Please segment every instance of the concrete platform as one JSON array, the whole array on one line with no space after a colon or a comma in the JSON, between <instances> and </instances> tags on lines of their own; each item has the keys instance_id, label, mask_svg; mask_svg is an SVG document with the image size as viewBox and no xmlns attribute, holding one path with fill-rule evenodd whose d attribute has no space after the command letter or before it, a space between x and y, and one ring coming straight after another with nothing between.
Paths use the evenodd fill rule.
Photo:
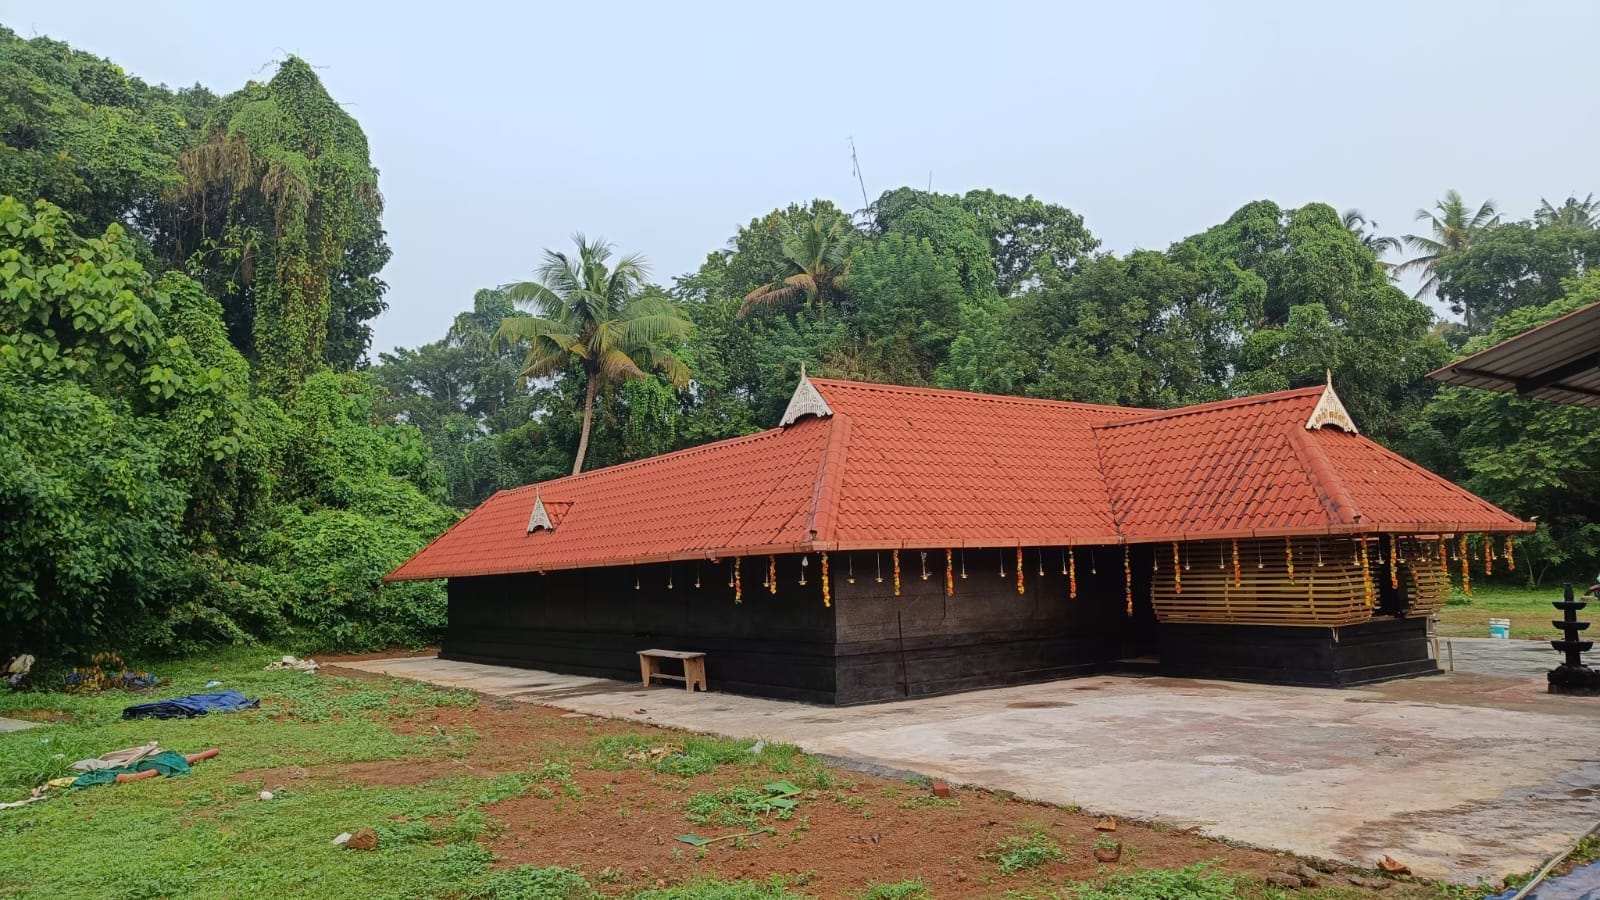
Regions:
<instances>
[{"instance_id":1,"label":"concrete platform","mask_svg":"<svg viewBox=\"0 0 1600 900\"><path fill-rule=\"evenodd\" d=\"M342 665L586 713L735 736L787 742L861 766L900 769L1097 812L1197 826L1211 836L1367 866L1386 853L1406 863L1419 875L1465 883L1533 869L1600 819L1600 701L1547 695L1542 674L1555 658L1527 643L1455 640L1457 673L1360 689L1309 689L1150 677L1094 677L859 707L833 708L601 680L424 658L355 662Z\"/></svg>"},{"instance_id":2,"label":"concrete platform","mask_svg":"<svg viewBox=\"0 0 1600 900\"><path fill-rule=\"evenodd\" d=\"M0 717L0 733L24 730L29 728L36 727L39 723L29 721Z\"/></svg>"}]
</instances>

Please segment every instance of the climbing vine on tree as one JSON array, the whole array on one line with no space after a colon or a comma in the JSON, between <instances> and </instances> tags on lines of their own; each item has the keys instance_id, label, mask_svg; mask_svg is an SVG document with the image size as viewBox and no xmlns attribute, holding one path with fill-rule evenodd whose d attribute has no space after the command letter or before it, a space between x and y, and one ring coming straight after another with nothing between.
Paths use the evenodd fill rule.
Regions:
<instances>
[{"instance_id":1,"label":"climbing vine on tree","mask_svg":"<svg viewBox=\"0 0 1600 900\"><path fill-rule=\"evenodd\" d=\"M329 95L308 63L291 55L267 83L254 83L222 100L205 127L206 140L185 152L180 161L184 182L180 229L172 251L205 277L223 302L233 339L254 361L259 385L272 396L289 396L322 365L350 369L365 351L371 335L364 322L383 309L383 285L375 275L390 256L379 221L383 205L363 130Z\"/></svg>"}]
</instances>

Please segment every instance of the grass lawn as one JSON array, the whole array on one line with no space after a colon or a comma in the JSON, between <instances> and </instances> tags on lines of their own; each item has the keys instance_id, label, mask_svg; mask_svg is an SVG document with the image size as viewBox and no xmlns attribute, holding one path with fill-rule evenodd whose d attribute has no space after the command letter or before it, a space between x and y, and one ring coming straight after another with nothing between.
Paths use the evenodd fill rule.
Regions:
<instances>
[{"instance_id":1,"label":"grass lawn","mask_svg":"<svg viewBox=\"0 0 1600 900\"><path fill-rule=\"evenodd\" d=\"M840 771L787 746L765 746L631 724L340 670L311 674L261 671L273 653L258 648L157 665L159 698L200 691L210 679L263 700L260 710L177 721L120 721L121 707L146 698L118 691L95 695L0 691L0 714L53 723L0 736L0 801L18 799L44 780L66 774L71 761L152 740L185 753L218 746L221 756L195 765L192 775L53 792L48 800L0 812L0 897L101 898L209 897L580 898L619 896L661 900L742 900L804 896L879 898L976 897L1145 898L1358 898L1378 893L1348 880L1374 873L1335 872L1300 891L1267 886L1302 864L1289 856L1214 842L1181 829L1124 822L1107 835L1090 815L971 789L938 798L926 783ZM378 849L365 852L333 846L334 835L365 827L377 831ZM1383 897L1472 896L1418 883L1387 883ZM1096 863L1093 852L1115 840L1123 847L1120 862Z\"/></svg>"},{"instance_id":2,"label":"grass lawn","mask_svg":"<svg viewBox=\"0 0 1600 900\"><path fill-rule=\"evenodd\" d=\"M1447 637L1490 637L1488 621L1491 617L1511 619L1511 638L1524 639L1549 639L1558 636L1550 621L1560 614L1549 604L1562 598L1562 585L1549 585L1533 590L1520 586L1508 586L1497 584L1474 584L1471 598L1462 595L1458 585L1454 590L1450 602L1439 614L1439 635ZM1573 586L1579 594L1587 588L1586 584Z\"/></svg>"}]
</instances>

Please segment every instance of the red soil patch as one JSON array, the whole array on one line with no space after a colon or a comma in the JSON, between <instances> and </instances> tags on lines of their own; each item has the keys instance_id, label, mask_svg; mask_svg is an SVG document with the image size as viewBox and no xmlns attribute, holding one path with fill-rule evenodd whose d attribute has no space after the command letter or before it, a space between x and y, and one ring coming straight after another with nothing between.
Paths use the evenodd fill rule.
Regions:
<instances>
[{"instance_id":1,"label":"red soil patch","mask_svg":"<svg viewBox=\"0 0 1600 900\"><path fill-rule=\"evenodd\" d=\"M235 780L271 789L309 780L366 785L413 785L458 774L486 777L536 768L549 759L569 764L574 788L547 780L526 794L488 806L484 812L507 827L487 844L504 864L562 865L581 871L603 891L615 894L713 876L729 879L764 879L774 874L786 876L799 892L821 896L853 896L872 884L918 879L937 897L997 896L1150 868L1176 868L1211 860L1219 871L1262 879L1271 872L1295 872L1302 862L1284 854L1234 846L1177 830L1122 821L1111 835L1096 831L1097 817L975 790L954 789L950 801L937 801L927 786L831 768L834 786L806 792L788 821L765 816L759 824L776 830L742 842L722 841L702 851L674 839L689 832L708 838L749 830L743 826L695 825L685 818L685 804L694 794L737 785L756 786L785 778L762 766L735 764L692 778L656 773L643 761L616 772L596 767L594 743L605 736L642 735L653 744L682 743L682 732L596 717L571 717L556 709L486 696L475 709L444 707L389 721L398 733L440 738L419 755L403 760L245 771ZM1001 875L994 856L1001 840L1041 832L1062 848L1063 858L1013 876ZM1103 836L1123 842L1122 861L1103 865L1092 858L1096 841ZM1326 880L1349 898L1376 894L1333 875ZM1396 884L1383 897L1412 896L1421 886Z\"/></svg>"},{"instance_id":2,"label":"red soil patch","mask_svg":"<svg viewBox=\"0 0 1600 900\"><path fill-rule=\"evenodd\" d=\"M839 786L807 793L788 821L765 816L756 827L774 827L777 833L710 845L703 854L675 837L689 832L707 838L753 830L747 826L694 825L685 818L685 803L693 794L741 784L754 787L778 777L764 770L726 766L708 775L686 779L642 769L578 771L575 776L584 798L524 796L490 806L486 813L511 824L489 847L508 863L567 866L589 874L606 873L604 890L623 892L714 875L726 879L763 879L775 873L790 877L806 894L849 897L872 884L918 879L936 896L996 896L1008 890L1063 884L1136 868L1176 868L1213 859L1220 870L1262 877L1271 871L1294 870L1300 861L1271 852L1232 847L1191 834L1122 823L1111 836L1095 831L1096 818L1044 805L1007 799L982 791L954 790L951 802L933 804L926 788L887 778L838 772ZM993 855L1003 838L1024 836L1039 830L1062 849L1063 858L1013 876L1001 875ZM1097 838L1121 840L1124 861L1103 869L1092 857Z\"/></svg>"}]
</instances>

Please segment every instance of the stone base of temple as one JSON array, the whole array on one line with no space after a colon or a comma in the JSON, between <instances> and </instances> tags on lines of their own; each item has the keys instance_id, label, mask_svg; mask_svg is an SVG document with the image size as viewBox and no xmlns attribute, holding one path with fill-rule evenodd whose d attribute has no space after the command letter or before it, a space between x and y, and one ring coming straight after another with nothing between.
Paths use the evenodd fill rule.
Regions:
<instances>
[{"instance_id":1,"label":"stone base of temple","mask_svg":"<svg viewBox=\"0 0 1600 900\"><path fill-rule=\"evenodd\" d=\"M1346 687L1440 672L1431 654L1425 618L1385 618L1339 628L1162 623L1160 627L1160 672L1168 676L1223 679L1306 686Z\"/></svg>"},{"instance_id":2,"label":"stone base of temple","mask_svg":"<svg viewBox=\"0 0 1600 900\"><path fill-rule=\"evenodd\" d=\"M1585 665L1573 666L1564 664L1548 672L1548 693L1584 696L1600 696L1600 671Z\"/></svg>"}]
</instances>

